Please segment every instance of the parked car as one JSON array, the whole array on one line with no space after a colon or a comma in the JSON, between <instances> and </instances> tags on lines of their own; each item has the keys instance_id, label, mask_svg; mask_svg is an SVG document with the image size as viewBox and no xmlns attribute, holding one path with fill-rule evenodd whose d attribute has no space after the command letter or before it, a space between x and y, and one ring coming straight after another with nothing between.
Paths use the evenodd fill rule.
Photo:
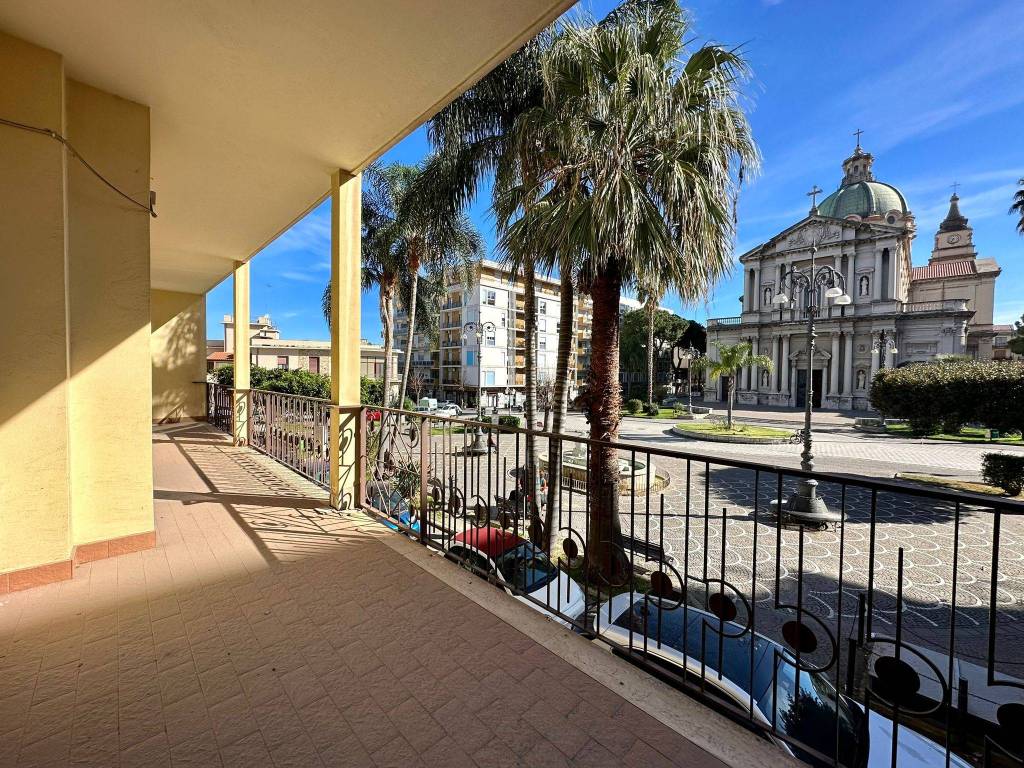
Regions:
<instances>
[{"instance_id":1,"label":"parked car","mask_svg":"<svg viewBox=\"0 0 1024 768\"><path fill-rule=\"evenodd\" d=\"M616 645L629 646L632 628L632 648L655 664L703 683L708 693L746 712L750 704L753 720L781 749L813 765L830 765L770 734L772 721L777 732L802 742L826 755L837 755L841 765L850 768L880 768L892 765L893 721L874 711L866 712L861 705L838 692L825 674L801 671L797 676L794 657L785 647L758 633L741 633L743 628L733 622L724 622L724 638L718 635L719 617L691 606L662 607L659 600L625 592L600 605L600 636ZM898 730L896 763L902 768L928 768L945 764L945 748L901 723ZM971 768L967 762L952 754L950 765L959 768Z\"/></svg>"},{"instance_id":2,"label":"parked car","mask_svg":"<svg viewBox=\"0 0 1024 768\"><path fill-rule=\"evenodd\" d=\"M433 414L440 417L453 418L460 416L460 410L452 404L445 403L438 406L438 407Z\"/></svg>"},{"instance_id":3,"label":"parked car","mask_svg":"<svg viewBox=\"0 0 1024 768\"><path fill-rule=\"evenodd\" d=\"M494 526L484 526L469 529L456 535L448 551L449 558L478 569L478 575L493 577L507 592L528 605L564 625L571 626L545 605L575 620L585 611L585 597L582 589L571 577L551 562L546 553L529 541L513 533ZM524 597L524 593L544 605L539 605Z\"/></svg>"}]
</instances>

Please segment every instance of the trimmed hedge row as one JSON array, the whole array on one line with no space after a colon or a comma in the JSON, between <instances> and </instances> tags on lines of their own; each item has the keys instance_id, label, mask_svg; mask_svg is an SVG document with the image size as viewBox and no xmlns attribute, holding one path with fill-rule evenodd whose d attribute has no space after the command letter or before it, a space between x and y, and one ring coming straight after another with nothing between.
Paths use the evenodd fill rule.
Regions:
<instances>
[{"instance_id":1,"label":"trimmed hedge row","mask_svg":"<svg viewBox=\"0 0 1024 768\"><path fill-rule=\"evenodd\" d=\"M906 419L916 434L933 434L941 431L954 435L967 423L977 423L1003 432L1020 431L1024 428L1024 362L960 361L956 360L891 369L884 369L876 375L871 385L870 398L873 407L889 418Z\"/></svg>"}]
</instances>

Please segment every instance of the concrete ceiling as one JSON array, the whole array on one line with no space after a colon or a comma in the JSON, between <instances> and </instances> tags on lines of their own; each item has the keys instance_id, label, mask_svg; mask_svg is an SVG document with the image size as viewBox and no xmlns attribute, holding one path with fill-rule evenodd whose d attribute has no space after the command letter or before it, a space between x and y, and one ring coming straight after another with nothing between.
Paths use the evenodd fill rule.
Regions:
<instances>
[{"instance_id":1,"label":"concrete ceiling","mask_svg":"<svg viewBox=\"0 0 1024 768\"><path fill-rule=\"evenodd\" d=\"M157 218L152 225L152 283L155 288L203 293L229 274L235 260L247 260L325 196L331 169L361 170L573 4L575 0L417 0L176 0L9 0L0 4L0 29L64 55L67 76L151 107L152 187L157 193Z\"/></svg>"}]
</instances>

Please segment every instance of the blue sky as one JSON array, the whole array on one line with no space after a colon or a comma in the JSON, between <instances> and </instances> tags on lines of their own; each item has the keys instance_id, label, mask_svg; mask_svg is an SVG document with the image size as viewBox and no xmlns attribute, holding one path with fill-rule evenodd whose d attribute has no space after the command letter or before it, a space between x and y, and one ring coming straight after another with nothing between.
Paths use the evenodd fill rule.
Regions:
<instances>
[{"instance_id":1,"label":"blue sky","mask_svg":"<svg viewBox=\"0 0 1024 768\"><path fill-rule=\"evenodd\" d=\"M737 255L799 220L810 206L805 194L815 183L829 193L839 185L841 162L854 147L853 130L863 129L863 147L875 155L875 177L900 188L916 216L918 234L913 244L914 264L926 264L937 225L945 215L953 181L960 182L961 209L974 228L979 255L996 258L1004 271L996 284L996 322L1010 323L1024 312L1024 239L1015 234L1013 219L1006 214L1018 178L1024 177L1024 87L1020 86L1024 65L1019 0L865 0L853 5L832 0L701 0L683 4L692 15L694 39L742 47L755 75L746 90L746 105L764 160L760 174L740 194ZM252 316L269 312L285 338L327 338L328 332L319 310L319 297L328 276L329 224L326 205L320 206L252 260ZM741 279L738 273L720 283L699 306L683 306L676 296L664 302L686 316L699 318L738 314ZM208 294L208 336L221 337L220 316L231 311L230 278ZM387 153L385 161L418 162L429 148L422 128ZM362 336L379 341L380 327L376 293L366 291L362 298ZM469 211L491 249L494 242L493 222L483 199ZM591 1L576 7L601 17L615 3Z\"/></svg>"}]
</instances>

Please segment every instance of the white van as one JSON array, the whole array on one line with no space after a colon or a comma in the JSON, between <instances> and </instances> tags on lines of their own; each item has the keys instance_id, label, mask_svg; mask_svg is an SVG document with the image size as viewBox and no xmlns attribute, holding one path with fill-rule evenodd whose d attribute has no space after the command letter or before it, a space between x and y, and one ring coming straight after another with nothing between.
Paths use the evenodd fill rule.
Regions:
<instances>
[{"instance_id":1,"label":"white van","mask_svg":"<svg viewBox=\"0 0 1024 768\"><path fill-rule=\"evenodd\" d=\"M416 408L416 412L423 413L433 413L437 410L438 402L436 398L421 398Z\"/></svg>"}]
</instances>

